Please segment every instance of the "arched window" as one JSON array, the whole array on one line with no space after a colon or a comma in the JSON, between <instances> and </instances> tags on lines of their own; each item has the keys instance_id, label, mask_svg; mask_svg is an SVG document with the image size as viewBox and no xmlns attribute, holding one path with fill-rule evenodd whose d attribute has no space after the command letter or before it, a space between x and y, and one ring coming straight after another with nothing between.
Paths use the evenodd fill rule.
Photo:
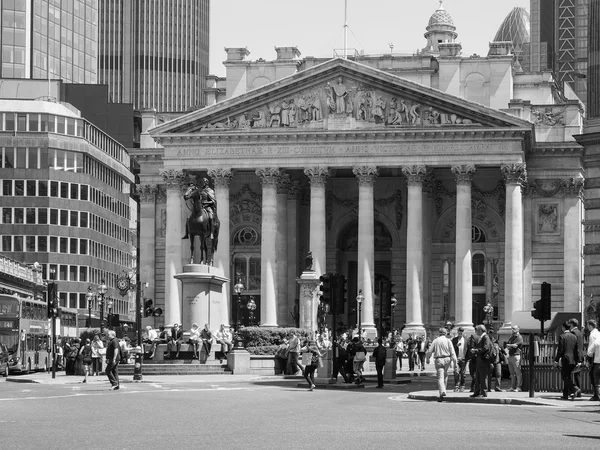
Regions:
<instances>
[{"instance_id":1,"label":"arched window","mask_svg":"<svg viewBox=\"0 0 600 450\"><path fill-rule=\"evenodd\" d=\"M251 227L244 227L237 231L234 237L233 241L234 245L239 245L248 246L257 245L261 242L259 241L260 237L260 234L255 228Z\"/></svg>"},{"instance_id":2,"label":"arched window","mask_svg":"<svg viewBox=\"0 0 600 450\"><path fill-rule=\"evenodd\" d=\"M485 259L483 255L479 253L473 256L472 261L472 286L477 287L485 286Z\"/></svg>"},{"instance_id":3,"label":"arched window","mask_svg":"<svg viewBox=\"0 0 600 450\"><path fill-rule=\"evenodd\" d=\"M486 242L486 237L485 233L480 227L473 225L472 228L472 242L475 243L479 243Z\"/></svg>"}]
</instances>

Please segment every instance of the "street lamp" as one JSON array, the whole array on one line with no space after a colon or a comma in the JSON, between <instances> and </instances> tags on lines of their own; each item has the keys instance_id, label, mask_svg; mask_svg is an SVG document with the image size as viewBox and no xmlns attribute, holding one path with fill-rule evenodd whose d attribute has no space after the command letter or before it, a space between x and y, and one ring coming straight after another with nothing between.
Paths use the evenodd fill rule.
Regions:
<instances>
[{"instance_id":1,"label":"street lamp","mask_svg":"<svg viewBox=\"0 0 600 450\"><path fill-rule=\"evenodd\" d=\"M107 287L103 278L100 285L97 288L98 295L100 296L99 304L100 314L100 318L101 334L105 333L104 332L104 297L107 291Z\"/></svg>"},{"instance_id":2,"label":"street lamp","mask_svg":"<svg viewBox=\"0 0 600 450\"><path fill-rule=\"evenodd\" d=\"M107 301L108 313L108 319L109 329L112 327L113 323L112 318L113 298L111 297L109 297Z\"/></svg>"},{"instance_id":3,"label":"street lamp","mask_svg":"<svg viewBox=\"0 0 600 450\"><path fill-rule=\"evenodd\" d=\"M254 300L254 296L250 296L250 298L246 306L247 308L250 312L250 316L249 321L250 321L250 325L252 325L254 320L254 310L256 310L257 306Z\"/></svg>"},{"instance_id":4,"label":"street lamp","mask_svg":"<svg viewBox=\"0 0 600 450\"><path fill-rule=\"evenodd\" d=\"M390 348L395 348L395 339L394 320L394 316L395 308L397 304L397 299L396 294L392 293L390 301L391 305L391 320L390 324L391 328L391 332L392 336L391 337Z\"/></svg>"},{"instance_id":5,"label":"street lamp","mask_svg":"<svg viewBox=\"0 0 600 450\"><path fill-rule=\"evenodd\" d=\"M362 326L361 322L362 316L361 318L362 312L362 304L365 298L363 294L361 289L359 289L358 296L357 294L356 300L358 307L358 335L360 340L362 341L362 333L361 326Z\"/></svg>"},{"instance_id":6,"label":"street lamp","mask_svg":"<svg viewBox=\"0 0 600 450\"><path fill-rule=\"evenodd\" d=\"M91 320L92 306L94 295L92 291L92 287L88 285L88 290L86 294L86 298L88 307L88 328L91 328L92 324Z\"/></svg>"},{"instance_id":7,"label":"street lamp","mask_svg":"<svg viewBox=\"0 0 600 450\"><path fill-rule=\"evenodd\" d=\"M241 306L241 295L244 290L245 290L245 286L242 283L241 278L239 278L238 283L234 285L234 291L237 295L238 296L237 303L236 314L236 318L235 322L237 331L241 326L240 314Z\"/></svg>"}]
</instances>

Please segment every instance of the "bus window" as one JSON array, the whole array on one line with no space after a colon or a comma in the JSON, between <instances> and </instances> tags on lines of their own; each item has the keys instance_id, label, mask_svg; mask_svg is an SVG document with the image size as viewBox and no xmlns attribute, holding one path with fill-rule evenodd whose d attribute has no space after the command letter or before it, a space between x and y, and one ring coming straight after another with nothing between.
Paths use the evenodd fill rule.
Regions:
<instances>
[{"instance_id":1,"label":"bus window","mask_svg":"<svg viewBox=\"0 0 600 450\"><path fill-rule=\"evenodd\" d=\"M19 334L16 330L6 329L0 329L0 343L9 353L13 353L17 351L18 347L18 342Z\"/></svg>"}]
</instances>

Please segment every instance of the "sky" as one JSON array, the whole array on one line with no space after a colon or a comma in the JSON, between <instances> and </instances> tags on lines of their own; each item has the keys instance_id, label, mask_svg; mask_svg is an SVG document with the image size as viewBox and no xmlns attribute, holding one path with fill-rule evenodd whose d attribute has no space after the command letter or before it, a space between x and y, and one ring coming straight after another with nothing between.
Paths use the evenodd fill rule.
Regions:
<instances>
[{"instance_id":1,"label":"sky","mask_svg":"<svg viewBox=\"0 0 600 450\"><path fill-rule=\"evenodd\" d=\"M343 50L344 0L210 0L210 50L209 73L225 77L225 69L222 63L226 58L225 47L245 47L250 51L249 60L263 58L268 61L276 58L274 47L296 46L303 56L333 57L333 49ZM348 48L375 54L390 53L390 42L394 53L414 53L425 46L426 41L423 36L430 17L440 5L438 0L347 0ZM487 56L488 46L506 15L515 7L524 7L529 11L530 0L444 0L443 5L453 19L464 56L475 54Z\"/></svg>"}]
</instances>

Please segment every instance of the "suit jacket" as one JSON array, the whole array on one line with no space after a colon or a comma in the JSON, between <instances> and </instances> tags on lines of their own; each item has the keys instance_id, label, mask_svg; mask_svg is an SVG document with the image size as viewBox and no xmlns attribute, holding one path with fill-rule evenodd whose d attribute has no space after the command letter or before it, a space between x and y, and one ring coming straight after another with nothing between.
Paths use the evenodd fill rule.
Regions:
<instances>
[{"instance_id":1,"label":"suit jacket","mask_svg":"<svg viewBox=\"0 0 600 450\"><path fill-rule=\"evenodd\" d=\"M171 331L171 338L174 340L182 340L183 338L183 329L181 328L179 328L176 332L175 328L172 328Z\"/></svg>"},{"instance_id":2,"label":"suit jacket","mask_svg":"<svg viewBox=\"0 0 600 450\"><path fill-rule=\"evenodd\" d=\"M477 359L481 361L488 362L492 362L488 360L488 355L492 347L492 343L489 335L485 332L480 338L475 347L477 351Z\"/></svg>"},{"instance_id":3,"label":"suit jacket","mask_svg":"<svg viewBox=\"0 0 600 450\"><path fill-rule=\"evenodd\" d=\"M571 331L572 334L576 336L578 345L578 352L577 356L578 358L578 362L582 362L584 359L584 351L583 336L581 332L578 328L573 328Z\"/></svg>"},{"instance_id":4,"label":"suit jacket","mask_svg":"<svg viewBox=\"0 0 600 450\"><path fill-rule=\"evenodd\" d=\"M578 344L577 337L572 332L568 331L559 336L559 343L557 353L555 359L557 363L560 359L563 364L575 365L580 361L579 356Z\"/></svg>"},{"instance_id":5,"label":"suit jacket","mask_svg":"<svg viewBox=\"0 0 600 450\"><path fill-rule=\"evenodd\" d=\"M465 355L465 361L469 361L477 356L476 355L472 350L476 348L478 344L479 340L479 336L475 334L473 334L468 338L467 343L467 351Z\"/></svg>"}]
</instances>

